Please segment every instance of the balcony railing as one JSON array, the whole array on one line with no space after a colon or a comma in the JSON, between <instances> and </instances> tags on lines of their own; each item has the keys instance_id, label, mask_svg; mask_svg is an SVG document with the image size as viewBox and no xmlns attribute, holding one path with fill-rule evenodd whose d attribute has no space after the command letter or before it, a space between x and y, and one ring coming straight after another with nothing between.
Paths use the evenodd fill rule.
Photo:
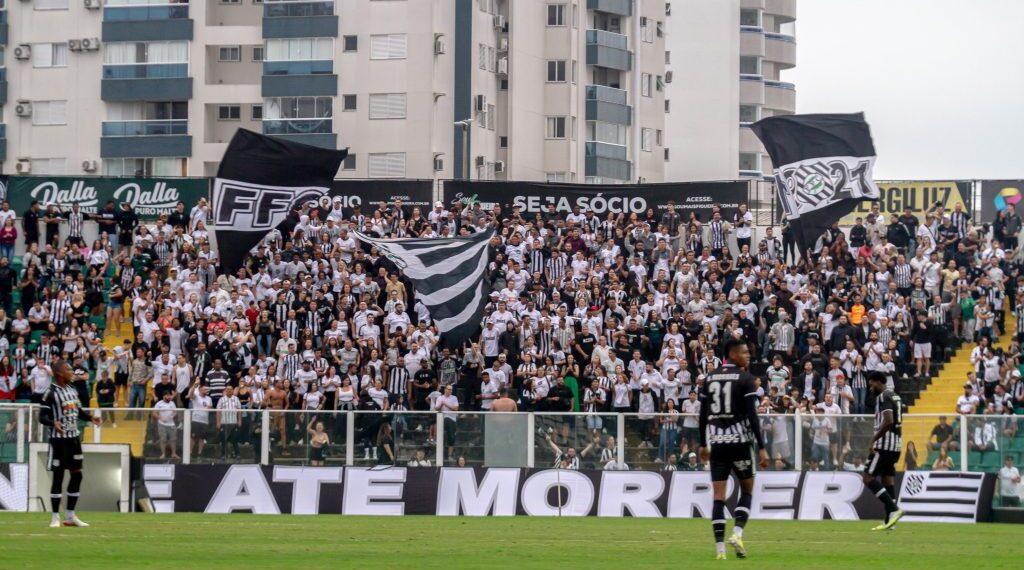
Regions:
<instances>
[{"instance_id":1,"label":"balcony railing","mask_svg":"<svg viewBox=\"0 0 1024 570\"><path fill-rule=\"evenodd\" d=\"M0 68L0 82L6 81L6 69L4 68Z\"/></svg>"},{"instance_id":2,"label":"balcony railing","mask_svg":"<svg viewBox=\"0 0 1024 570\"><path fill-rule=\"evenodd\" d=\"M593 100L611 103L626 105L628 101L628 91L605 86L595 85L588 85L586 88L586 100Z\"/></svg>"},{"instance_id":3,"label":"balcony railing","mask_svg":"<svg viewBox=\"0 0 1024 570\"><path fill-rule=\"evenodd\" d=\"M789 43L796 43L795 37L791 35L786 34L774 33L765 33L765 38L770 40L774 40L781 41Z\"/></svg>"},{"instance_id":4,"label":"balcony railing","mask_svg":"<svg viewBox=\"0 0 1024 570\"><path fill-rule=\"evenodd\" d=\"M102 123L102 136L113 137L136 136L154 136L187 135L188 119L179 120L143 120L121 121L107 121Z\"/></svg>"},{"instance_id":5,"label":"balcony railing","mask_svg":"<svg viewBox=\"0 0 1024 570\"><path fill-rule=\"evenodd\" d=\"M628 50L628 37L624 35L597 29L588 29L586 33L586 41L588 45L599 45L624 50Z\"/></svg>"},{"instance_id":6,"label":"balcony railing","mask_svg":"<svg viewBox=\"0 0 1024 570\"><path fill-rule=\"evenodd\" d=\"M740 73L740 77L739 77L741 81L756 81L760 82L763 81L763 74Z\"/></svg>"},{"instance_id":7,"label":"balcony railing","mask_svg":"<svg viewBox=\"0 0 1024 570\"><path fill-rule=\"evenodd\" d=\"M795 84L787 82L769 80L765 80L764 83L766 87L771 87L784 89L791 90L795 90Z\"/></svg>"},{"instance_id":8,"label":"balcony railing","mask_svg":"<svg viewBox=\"0 0 1024 570\"><path fill-rule=\"evenodd\" d=\"M764 31L763 27L759 26L745 25L741 25L739 31L749 33L763 33Z\"/></svg>"},{"instance_id":9,"label":"balcony railing","mask_svg":"<svg viewBox=\"0 0 1024 570\"><path fill-rule=\"evenodd\" d=\"M189 5L175 5L140 6L120 7L105 7L104 12L104 21L145 21L156 20L189 19Z\"/></svg>"},{"instance_id":10,"label":"balcony railing","mask_svg":"<svg viewBox=\"0 0 1024 570\"><path fill-rule=\"evenodd\" d=\"M183 78L188 77L188 63L168 63L164 64L133 64L103 65L103 79L141 79L164 78Z\"/></svg>"},{"instance_id":11,"label":"balcony railing","mask_svg":"<svg viewBox=\"0 0 1024 570\"><path fill-rule=\"evenodd\" d=\"M4 124L0 124L0 139L5 139L6 137L6 125Z\"/></svg>"},{"instance_id":12,"label":"balcony railing","mask_svg":"<svg viewBox=\"0 0 1024 570\"><path fill-rule=\"evenodd\" d=\"M585 144L585 156L589 157L608 158L620 160L627 160L627 146L593 141L587 141Z\"/></svg>"},{"instance_id":13,"label":"balcony railing","mask_svg":"<svg viewBox=\"0 0 1024 570\"><path fill-rule=\"evenodd\" d=\"M331 16L335 14L333 0L328 0L324 1L264 1L264 17L298 17Z\"/></svg>"},{"instance_id":14,"label":"balcony railing","mask_svg":"<svg viewBox=\"0 0 1024 570\"><path fill-rule=\"evenodd\" d=\"M263 120L263 133L270 135L316 134L331 133L332 129L333 123L331 118L322 118L318 119L267 119Z\"/></svg>"},{"instance_id":15,"label":"balcony railing","mask_svg":"<svg viewBox=\"0 0 1024 570\"><path fill-rule=\"evenodd\" d=\"M329 74L333 73L333 60L313 60L311 61L270 61L263 64L264 75L306 75Z\"/></svg>"}]
</instances>

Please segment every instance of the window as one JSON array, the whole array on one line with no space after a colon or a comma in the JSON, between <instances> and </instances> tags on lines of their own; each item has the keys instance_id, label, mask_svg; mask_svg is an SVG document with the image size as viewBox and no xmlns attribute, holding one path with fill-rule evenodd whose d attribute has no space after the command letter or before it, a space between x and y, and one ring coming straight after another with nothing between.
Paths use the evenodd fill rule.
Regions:
<instances>
[{"instance_id":1,"label":"window","mask_svg":"<svg viewBox=\"0 0 1024 570\"><path fill-rule=\"evenodd\" d=\"M358 36L352 35L343 36L343 50L346 52L354 52L358 51Z\"/></svg>"},{"instance_id":2,"label":"window","mask_svg":"<svg viewBox=\"0 0 1024 570\"><path fill-rule=\"evenodd\" d=\"M653 147L653 143L654 135L653 129L647 128L641 128L641 149L644 151L652 151Z\"/></svg>"},{"instance_id":3,"label":"window","mask_svg":"<svg viewBox=\"0 0 1024 570\"><path fill-rule=\"evenodd\" d=\"M31 45L32 53L33 67L38 68L46 68L67 67L68 47L67 43L43 43Z\"/></svg>"},{"instance_id":4,"label":"window","mask_svg":"<svg viewBox=\"0 0 1024 570\"><path fill-rule=\"evenodd\" d=\"M571 60L571 80L573 84L576 84L578 79L578 71L577 60Z\"/></svg>"},{"instance_id":5,"label":"window","mask_svg":"<svg viewBox=\"0 0 1024 570\"><path fill-rule=\"evenodd\" d=\"M665 148L664 149L664 160L667 161L665 162L670 161L670 155L669 148L667 147Z\"/></svg>"},{"instance_id":6,"label":"window","mask_svg":"<svg viewBox=\"0 0 1024 570\"><path fill-rule=\"evenodd\" d=\"M760 75L761 71L760 58L756 56L740 56L740 73L743 74Z\"/></svg>"},{"instance_id":7,"label":"window","mask_svg":"<svg viewBox=\"0 0 1024 570\"><path fill-rule=\"evenodd\" d=\"M670 66L671 62L671 51L667 50L665 52L665 64Z\"/></svg>"},{"instance_id":8,"label":"window","mask_svg":"<svg viewBox=\"0 0 1024 570\"><path fill-rule=\"evenodd\" d=\"M623 125L598 121L587 121L586 126L586 141L598 142L623 146L627 144L627 127Z\"/></svg>"},{"instance_id":9,"label":"window","mask_svg":"<svg viewBox=\"0 0 1024 570\"><path fill-rule=\"evenodd\" d=\"M499 148L508 148L508 136L500 136L499 139Z\"/></svg>"},{"instance_id":10,"label":"window","mask_svg":"<svg viewBox=\"0 0 1024 570\"><path fill-rule=\"evenodd\" d=\"M487 70L487 46L482 43L478 43L478 65L479 69L483 70Z\"/></svg>"},{"instance_id":11,"label":"window","mask_svg":"<svg viewBox=\"0 0 1024 570\"><path fill-rule=\"evenodd\" d=\"M351 171L356 169L356 155L353 153L348 153L342 163L342 170Z\"/></svg>"},{"instance_id":12,"label":"window","mask_svg":"<svg viewBox=\"0 0 1024 570\"><path fill-rule=\"evenodd\" d=\"M753 171L760 172L761 169L760 164L760 153L739 153L739 171Z\"/></svg>"},{"instance_id":13,"label":"window","mask_svg":"<svg viewBox=\"0 0 1024 570\"><path fill-rule=\"evenodd\" d=\"M332 97L282 97L280 98L269 98L264 101L264 118L268 120L289 119L319 119L332 117L332 108L333 102Z\"/></svg>"},{"instance_id":14,"label":"window","mask_svg":"<svg viewBox=\"0 0 1024 570\"><path fill-rule=\"evenodd\" d=\"M220 0L218 1L222 4L241 4L241 0Z\"/></svg>"},{"instance_id":15,"label":"window","mask_svg":"<svg viewBox=\"0 0 1024 570\"><path fill-rule=\"evenodd\" d=\"M188 119L188 103L184 101L176 102L141 102L107 103L107 121L149 121L154 120L158 121L177 120L184 121Z\"/></svg>"},{"instance_id":16,"label":"window","mask_svg":"<svg viewBox=\"0 0 1024 570\"><path fill-rule=\"evenodd\" d=\"M566 60L547 60L547 82L566 82Z\"/></svg>"},{"instance_id":17,"label":"window","mask_svg":"<svg viewBox=\"0 0 1024 570\"><path fill-rule=\"evenodd\" d=\"M34 5L34 9L38 11L47 10L68 10L69 8L70 0L35 0Z\"/></svg>"},{"instance_id":18,"label":"window","mask_svg":"<svg viewBox=\"0 0 1024 570\"><path fill-rule=\"evenodd\" d=\"M664 90L665 85L663 77L661 75L657 75L655 80L656 90L660 92Z\"/></svg>"},{"instance_id":19,"label":"window","mask_svg":"<svg viewBox=\"0 0 1024 570\"><path fill-rule=\"evenodd\" d=\"M114 159L105 159L103 163L104 173L109 176L187 176L187 158L116 158Z\"/></svg>"},{"instance_id":20,"label":"window","mask_svg":"<svg viewBox=\"0 0 1024 570\"><path fill-rule=\"evenodd\" d=\"M407 56L407 34L384 34L382 35L371 35L370 60L393 59L405 59Z\"/></svg>"},{"instance_id":21,"label":"window","mask_svg":"<svg viewBox=\"0 0 1024 570\"><path fill-rule=\"evenodd\" d=\"M353 94L343 94L343 102L342 111L353 111L357 110L357 95Z\"/></svg>"},{"instance_id":22,"label":"window","mask_svg":"<svg viewBox=\"0 0 1024 570\"><path fill-rule=\"evenodd\" d=\"M739 121L742 123L752 123L758 121L760 118L760 107L756 105L739 105Z\"/></svg>"},{"instance_id":23,"label":"window","mask_svg":"<svg viewBox=\"0 0 1024 570\"><path fill-rule=\"evenodd\" d=\"M254 104L251 108L251 120L262 120L263 116L263 105L259 104Z\"/></svg>"},{"instance_id":24,"label":"window","mask_svg":"<svg viewBox=\"0 0 1024 570\"><path fill-rule=\"evenodd\" d=\"M407 95L404 93L394 93L390 94L369 94L369 119L400 119L406 117L406 111Z\"/></svg>"},{"instance_id":25,"label":"window","mask_svg":"<svg viewBox=\"0 0 1024 570\"><path fill-rule=\"evenodd\" d=\"M655 132L655 142L657 146L662 146L664 145L663 136L663 131L660 129L656 129Z\"/></svg>"},{"instance_id":26,"label":"window","mask_svg":"<svg viewBox=\"0 0 1024 570\"><path fill-rule=\"evenodd\" d=\"M499 83L499 90L502 91L507 91L508 89L509 83L507 79L502 79Z\"/></svg>"},{"instance_id":27,"label":"window","mask_svg":"<svg viewBox=\"0 0 1024 570\"><path fill-rule=\"evenodd\" d=\"M168 41L166 42L108 42L104 44L104 64L111 65L157 63L188 63L188 41Z\"/></svg>"},{"instance_id":28,"label":"window","mask_svg":"<svg viewBox=\"0 0 1024 570\"><path fill-rule=\"evenodd\" d=\"M481 43L478 46L478 63L479 69L493 72L497 72L497 50L493 47Z\"/></svg>"},{"instance_id":29,"label":"window","mask_svg":"<svg viewBox=\"0 0 1024 570\"><path fill-rule=\"evenodd\" d=\"M480 0L478 1L480 11L493 15L497 13L496 2L495 0Z\"/></svg>"},{"instance_id":30,"label":"window","mask_svg":"<svg viewBox=\"0 0 1024 570\"><path fill-rule=\"evenodd\" d=\"M406 167L406 153L399 153L373 153L369 154L368 163L368 176L371 178L401 178L405 177Z\"/></svg>"},{"instance_id":31,"label":"window","mask_svg":"<svg viewBox=\"0 0 1024 570\"><path fill-rule=\"evenodd\" d=\"M444 170L444 153L435 153L433 159L433 169L436 173Z\"/></svg>"},{"instance_id":32,"label":"window","mask_svg":"<svg viewBox=\"0 0 1024 570\"><path fill-rule=\"evenodd\" d=\"M651 97L652 93L652 75L647 73L641 73L641 95L645 97Z\"/></svg>"},{"instance_id":33,"label":"window","mask_svg":"<svg viewBox=\"0 0 1024 570\"><path fill-rule=\"evenodd\" d=\"M554 117L546 117L546 138L551 139L557 139L574 138L575 126L575 117L558 116Z\"/></svg>"},{"instance_id":34,"label":"window","mask_svg":"<svg viewBox=\"0 0 1024 570\"><path fill-rule=\"evenodd\" d=\"M740 9L740 26L748 26L761 27L761 12L756 9Z\"/></svg>"},{"instance_id":35,"label":"window","mask_svg":"<svg viewBox=\"0 0 1024 570\"><path fill-rule=\"evenodd\" d=\"M565 12L566 4L547 4L547 26L565 26Z\"/></svg>"},{"instance_id":36,"label":"window","mask_svg":"<svg viewBox=\"0 0 1024 570\"><path fill-rule=\"evenodd\" d=\"M671 2L666 2L665 5L665 14L666 16L670 16L672 12L672 7Z\"/></svg>"},{"instance_id":37,"label":"window","mask_svg":"<svg viewBox=\"0 0 1024 570\"><path fill-rule=\"evenodd\" d=\"M664 104L664 109L665 113L670 113L671 111L671 106L670 101L669 99L665 99Z\"/></svg>"},{"instance_id":38,"label":"window","mask_svg":"<svg viewBox=\"0 0 1024 570\"><path fill-rule=\"evenodd\" d=\"M218 108L218 120L222 121L235 120L240 120L241 116L241 105L220 105Z\"/></svg>"},{"instance_id":39,"label":"window","mask_svg":"<svg viewBox=\"0 0 1024 570\"><path fill-rule=\"evenodd\" d=\"M5 65L5 50L4 46L0 46L0 68L4 67Z\"/></svg>"},{"instance_id":40,"label":"window","mask_svg":"<svg viewBox=\"0 0 1024 570\"><path fill-rule=\"evenodd\" d=\"M31 161L32 174L41 175L57 175L66 173L66 158L42 158L38 159L34 158Z\"/></svg>"},{"instance_id":41,"label":"window","mask_svg":"<svg viewBox=\"0 0 1024 570\"><path fill-rule=\"evenodd\" d=\"M547 172L546 175L546 182L551 183L559 183L572 182L576 179L574 173L570 172Z\"/></svg>"},{"instance_id":42,"label":"window","mask_svg":"<svg viewBox=\"0 0 1024 570\"><path fill-rule=\"evenodd\" d=\"M218 59L219 62L241 62L241 46L223 46L219 48Z\"/></svg>"},{"instance_id":43,"label":"window","mask_svg":"<svg viewBox=\"0 0 1024 570\"><path fill-rule=\"evenodd\" d=\"M264 61L265 52L265 48L262 46L256 46L252 48L252 62L260 62Z\"/></svg>"},{"instance_id":44,"label":"window","mask_svg":"<svg viewBox=\"0 0 1024 570\"><path fill-rule=\"evenodd\" d=\"M37 126L54 125L67 125L67 100L55 100L53 101L36 101L32 102L32 124Z\"/></svg>"},{"instance_id":45,"label":"window","mask_svg":"<svg viewBox=\"0 0 1024 570\"><path fill-rule=\"evenodd\" d=\"M493 131L495 129L496 115L496 106L488 103L484 122L484 126L488 129Z\"/></svg>"},{"instance_id":46,"label":"window","mask_svg":"<svg viewBox=\"0 0 1024 570\"><path fill-rule=\"evenodd\" d=\"M333 60L333 38L288 38L286 39L269 39L266 43L265 61L300 61Z\"/></svg>"},{"instance_id":47,"label":"window","mask_svg":"<svg viewBox=\"0 0 1024 570\"><path fill-rule=\"evenodd\" d=\"M640 17L640 30L641 40L645 43L653 43L654 39L654 28L650 20L645 17Z\"/></svg>"}]
</instances>

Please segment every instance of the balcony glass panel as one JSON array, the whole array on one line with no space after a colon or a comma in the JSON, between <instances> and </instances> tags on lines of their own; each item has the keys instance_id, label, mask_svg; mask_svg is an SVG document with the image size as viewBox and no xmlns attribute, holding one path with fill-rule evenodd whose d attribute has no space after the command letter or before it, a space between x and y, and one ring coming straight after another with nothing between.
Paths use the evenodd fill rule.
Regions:
<instances>
[{"instance_id":1,"label":"balcony glass panel","mask_svg":"<svg viewBox=\"0 0 1024 570\"><path fill-rule=\"evenodd\" d=\"M332 119L299 119L277 120L263 120L263 133L270 135L303 134L324 133L332 133Z\"/></svg>"},{"instance_id":2,"label":"balcony glass panel","mask_svg":"<svg viewBox=\"0 0 1024 570\"><path fill-rule=\"evenodd\" d=\"M628 99L628 92L624 90L598 85L588 85L586 88L586 100L594 100L625 105Z\"/></svg>"},{"instance_id":3,"label":"balcony glass panel","mask_svg":"<svg viewBox=\"0 0 1024 570\"><path fill-rule=\"evenodd\" d=\"M189 5L163 5L161 6L142 6L120 7L108 7L104 9L104 21L145 21L154 20L185 19L189 18Z\"/></svg>"},{"instance_id":4,"label":"balcony glass panel","mask_svg":"<svg viewBox=\"0 0 1024 570\"><path fill-rule=\"evenodd\" d=\"M333 73L333 61L329 60L314 60L312 61L282 61L264 62L264 75L305 75L328 74Z\"/></svg>"},{"instance_id":5,"label":"balcony glass panel","mask_svg":"<svg viewBox=\"0 0 1024 570\"><path fill-rule=\"evenodd\" d=\"M148 64L126 65L105 65L103 68L103 79L137 79L160 78L183 78L188 77L188 63L173 63L171 64Z\"/></svg>"},{"instance_id":6,"label":"balcony glass panel","mask_svg":"<svg viewBox=\"0 0 1024 570\"><path fill-rule=\"evenodd\" d=\"M151 136L174 135L187 135L188 120L141 120L139 121L109 121L102 123L102 136Z\"/></svg>"},{"instance_id":7,"label":"balcony glass panel","mask_svg":"<svg viewBox=\"0 0 1024 570\"><path fill-rule=\"evenodd\" d=\"M286 1L282 2L264 2L264 17L300 17L323 16L330 16L334 15L334 1L328 1L300 2L293 1Z\"/></svg>"},{"instance_id":8,"label":"balcony glass panel","mask_svg":"<svg viewBox=\"0 0 1024 570\"><path fill-rule=\"evenodd\" d=\"M586 31L586 36L587 44L594 45L600 45L624 50L628 49L628 40L627 36L601 30L595 30L591 29Z\"/></svg>"},{"instance_id":9,"label":"balcony glass panel","mask_svg":"<svg viewBox=\"0 0 1024 570\"><path fill-rule=\"evenodd\" d=\"M586 147L585 149L587 157L594 157L609 158L623 160L627 160L627 147L623 145L619 145L596 142L586 142Z\"/></svg>"}]
</instances>

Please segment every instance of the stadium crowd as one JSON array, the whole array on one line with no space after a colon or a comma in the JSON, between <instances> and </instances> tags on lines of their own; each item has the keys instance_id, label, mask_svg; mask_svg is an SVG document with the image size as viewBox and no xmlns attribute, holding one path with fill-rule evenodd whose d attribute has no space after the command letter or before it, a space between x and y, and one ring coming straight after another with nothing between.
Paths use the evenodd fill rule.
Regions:
<instances>
[{"instance_id":1,"label":"stadium crowd","mask_svg":"<svg viewBox=\"0 0 1024 570\"><path fill-rule=\"evenodd\" d=\"M127 205L106 204L96 215L35 204L17 220L6 202L0 210L0 355L0 400L39 400L52 380L48 364L61 355L73 362L83 399L104 407L155 407L150 420L162 454L174 456L175 409L199 409L208 429L193 428L193 446L220 439L224 455L259 429L238 412L252 409L434 411L444 413L447 454L459 458L458 411L523 410L588 413L583 441L568 421L542 431L540 443L565 467L615 467L614 435L625 437L666 469L698 469L696 420L702 376L722 363L720 348L729 337L746 339L755 358L764 413L780 414L763 422L777 468L793 462L793 414L800 409L809 468L860 468L864 446L842 435L840 416L872 412L864 376L880 370L897 392L918 384L963 341L979 340L971 360L976 364L956 411L1000 416L1024 407L1024 385L1016 368L1024 319L1011 350L993 349L990 343L1005 329L1004 299L1024 318L1024 281L1017 254L1021 220L1011 205L992 225L975 226L959 202L950 212L936 204L920 219L910 211L886 218L876 207L845 232L835 225L821 236L813 251L798 252L790 227L768 228L754 240L754 217L745 204L703 219L669 204L665 211L601 216L589 211L557 212L554 205L529 215L516 208L437 203L427 211L396 203L348 209L337 199L330 209L308 204L296 212L288 231L270 233L235 275L223 274L210 236L206 201L143 224ZM408 279L391 261L355 239L355 229L374 236L440 238L467 234L497 225L488 253L491 290L479 336L461 347L446 347ZM310 440L310 460L323 462L324 448L344 427L312 417L280 414L272 421L273 441L288 455L290 442ZM394 440L414 426L381 420L361 429L366 459L430 464L418 448L397 455ZM625 434L609 434L610 414L638 413ZM82 237L85 219L97 222L101 237L88 244ZM131 338L111 350L103 346L103 336L131 332ZM17 239L27 244L24 256L12 256ZM985 428L975 439L985 445Z\"/></svg>"}]
</instances>

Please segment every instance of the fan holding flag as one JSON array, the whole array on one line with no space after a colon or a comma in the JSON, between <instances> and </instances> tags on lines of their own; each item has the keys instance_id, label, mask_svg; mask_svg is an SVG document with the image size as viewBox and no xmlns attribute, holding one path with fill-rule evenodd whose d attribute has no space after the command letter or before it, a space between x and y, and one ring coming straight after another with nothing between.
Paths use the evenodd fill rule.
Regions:
<instances>
[{"instance_id":1,"label":"fan holding flag","mask_svg":"<svg viewBox=\"0 0 1024 570\"><path fill-rule=\"evenodd\" d=\"M763 143L773 162L775 183L784 213L802 255L809 250L818 251L822 248L821 238L832 226L864 200L879 199L880 193L873 180L872 172L876 156L868 125L861 114L816 114L775 116L760 120L750 127Z\"/></svg>"}]
</instances>

